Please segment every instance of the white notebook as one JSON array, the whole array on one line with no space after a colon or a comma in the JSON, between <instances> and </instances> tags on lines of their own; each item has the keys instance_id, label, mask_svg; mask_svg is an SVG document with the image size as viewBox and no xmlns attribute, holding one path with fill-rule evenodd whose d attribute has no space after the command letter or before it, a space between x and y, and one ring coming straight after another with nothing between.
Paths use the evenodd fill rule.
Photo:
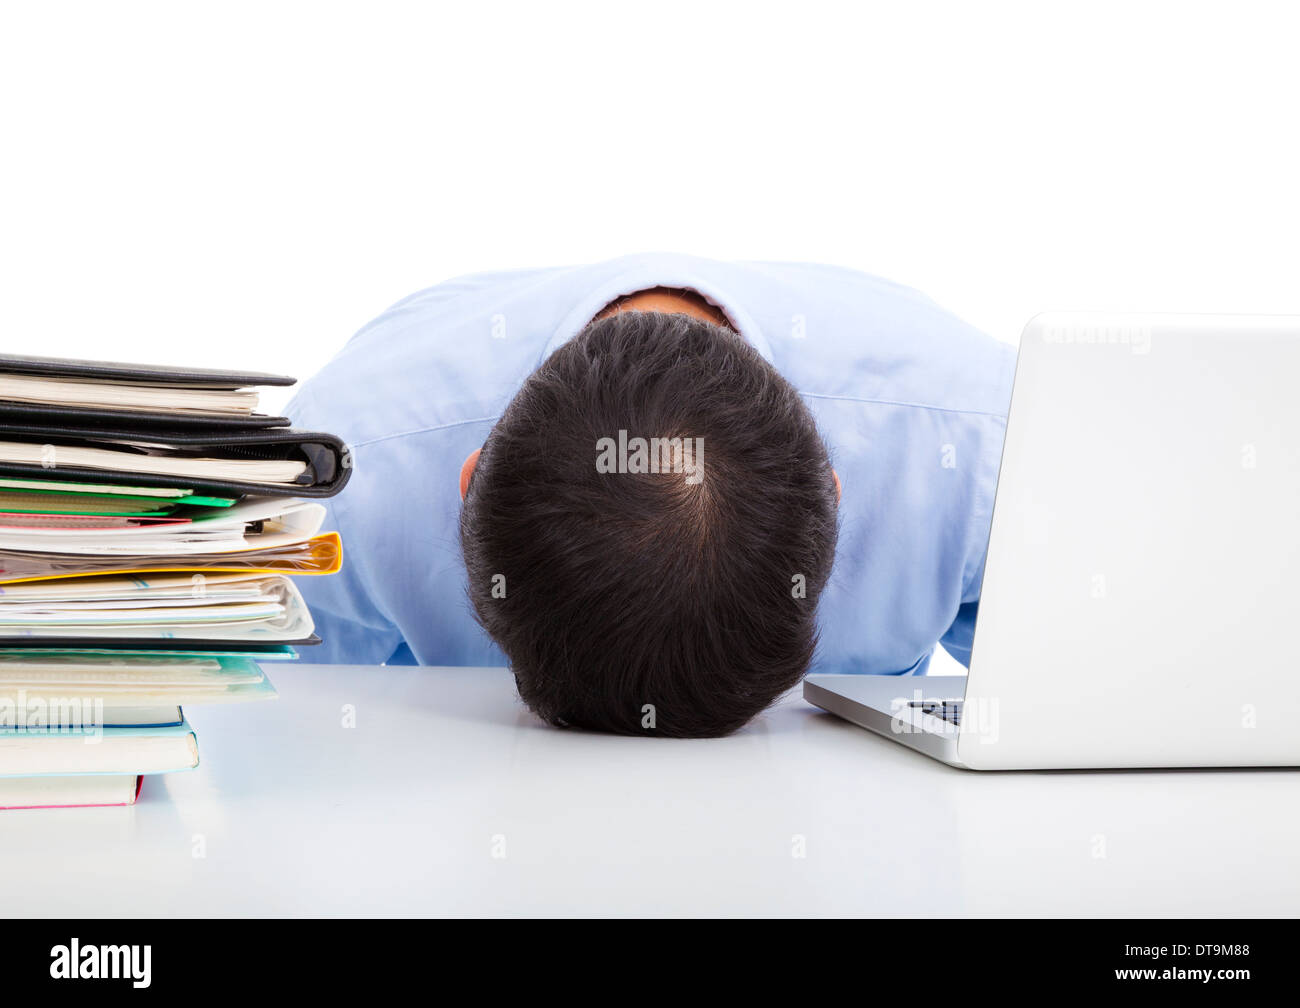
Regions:
<instances>
[{"instance_id":1,"label":"white notebook","mask_svg":"<svg viewBox=\"0 0 1300 1008\"><path fill-rule=\"evenodd\" d=\"M199 762L197 739L186 721L179 726L138 728L134 727L89 729L0 730L0 777L99 773L128 774L162 773L194 768Z\"/></svg>"},{"instance_id":2,"label":"white notebook","mask_svg":"<svg viewBox=\"0 0 1300 1008\"><path fill-rule=\"evenodd\" d=\"M259 397L256 389L206 386L189 387L179 384L160 385L143 382L114 381L0 373L0 400L55 406L111 408L117 410L211 414L236 417L247 416L256 410Z\"/></svg>"},{"instance_id":3,"label":"white notebook","mask_svg":"<svg viewBox=\"0 0 1300 1008\"><path fill-rule=\"evenodd\" d=\"M272 484L291 484L307 470L307 462L300 460L239 459L197 457L178 454L163 447L152 446L149 455L138 451L63 445L45 445L21 442L0 441L0 462L68 468L81 468L169 476L207 482L226 482L233 481Z\"/></svg>"},{"instance_id":4,"label":"white notebook","mask_svg":"<svg viewBox=\"0 0 1300 1008\"><path fill-rule=\"evenodd\" d=\"M0 550L90 555L145 556L216 553L270 548L304 542L320 531L327 511L322 505L293 498L268 498L250 497L213 515L180 522L98 528L76 527L69 528L5 525L0 517Z\"/></svg>"},{"instance_id":5,"label":"white notebook","mask_svg":"<svg viewBox=\"0 0 1300 1008\"><path fill-rule=\"evenodd\" d=\"M0 809L35 809L65 807L131 805L135 803L142 778L135 774L96 774L68 776L0 777Z\"/></svg>"}]
</instances>

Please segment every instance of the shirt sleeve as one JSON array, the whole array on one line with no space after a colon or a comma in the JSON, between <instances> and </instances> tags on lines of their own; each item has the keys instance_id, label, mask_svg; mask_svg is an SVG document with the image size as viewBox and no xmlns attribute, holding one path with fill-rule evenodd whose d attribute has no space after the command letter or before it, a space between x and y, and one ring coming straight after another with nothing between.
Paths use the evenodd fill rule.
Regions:
<instances>
[{"instance_id":1,"label":"shirt sleeve","mask_svg":"<svg viewBox=\"0 0 1300 1008\"><path fill-rule=\"evenodd\" d=\"M309 663L378 664L386 662L403 642L402 635L374 606L359 565L349 565L347 535L338 525L338 509L330 507L325 529L339 531L343 542L343 568L338 574L297 578L296 582L311 613L321 645L299 648L300 660Z\"/></svg>"},{"instance_id":2,"label":"shirt sleeve","mask_svg":"<svg viewBox=\"0 0 1300 1008\"><path fill-rule=\"evenodd\" d=\"M298 577L294 579L310 611L321 644L299 648L300 661L307 663L384 664L402 645L403 637L395 625L375 606L367 569L355 550L350 558L346 511L343 498L337 497L321 501L327 511L322 531L338 531L343 545L343 562L341 571L335 574ZM298 425L312 429L321 429L308 395L301 393L290 406L290 415Z\"/></svg>"},{"instance_id":3,"label":"shirt sleeve","mask_svg":"<svg viewBox=\"0 0 1300 1008\"><path fill-rule=\"evenodd\" d=\"M969 668L978 606L978 600L960 605L956 618L939 641L950 655L964 666Z\"/></svg>"},{"instance_id":4,"label":"shirt sleeve","mask_svg":"<svg viewBox=\"0 0 1300 1008\"><path fill-rule=\"evenodd\" d=\"M963 592L956 616L940 641L945 650L969 670L991 525L992 509L998 477L1002 443L1005 436L1005 420L992 421L984 438L985 448L974 491L970 528L967 538L967 556L963 580Z\"/></svg>"}]
</instances>

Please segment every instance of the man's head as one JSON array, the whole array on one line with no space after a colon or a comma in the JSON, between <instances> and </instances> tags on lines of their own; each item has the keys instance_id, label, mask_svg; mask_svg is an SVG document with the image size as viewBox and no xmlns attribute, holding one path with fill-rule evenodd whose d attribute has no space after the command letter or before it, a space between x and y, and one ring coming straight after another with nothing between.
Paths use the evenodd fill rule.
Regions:
<instances>
[{"instance_id":1,"label":"man's head","mask_svg":"<svg viewBox=\"0 0 1300 1008\"><path fill-rule=\"evenodd\" d=\"M836 538L837 482L811 415L792 386L739 335L688 315L633 311L600 318L555 352L528 378L486 440L466 488L460 531L471 601L478 619L511 662L521 697L534 712L553 724L624 733L691 737L723 735L743 725L801 678L816 644L815 606L830 573Z\"/></svg>"}]
</instances>

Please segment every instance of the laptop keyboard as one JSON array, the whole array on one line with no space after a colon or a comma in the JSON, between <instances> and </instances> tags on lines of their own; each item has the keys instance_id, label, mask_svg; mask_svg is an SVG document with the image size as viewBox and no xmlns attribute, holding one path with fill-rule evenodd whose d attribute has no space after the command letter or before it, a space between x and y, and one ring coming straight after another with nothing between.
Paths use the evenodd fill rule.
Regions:
<instances>
[{"instance_id":1,"label":"laptop keyboard","mask_svg":"<svg viewBox=\"0 0 1300 1008\"><path fill-rule=\"evenodd\" d=\"M963 704L963 700L915 700L910 702L909 706L917 708L930 715L946 721L960 728Z\"/></svg>"}]
</instances>

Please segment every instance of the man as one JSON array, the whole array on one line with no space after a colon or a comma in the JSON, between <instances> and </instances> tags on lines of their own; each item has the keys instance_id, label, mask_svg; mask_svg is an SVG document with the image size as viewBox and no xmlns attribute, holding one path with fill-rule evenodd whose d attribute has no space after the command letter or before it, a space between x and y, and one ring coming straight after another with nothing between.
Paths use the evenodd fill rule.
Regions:
<instances>
[{"instance_id":1,"label":"man","mask_svg":"<svg viewBox=\"0 0 1300 1008\"><path fill-rule=\"evenodd\" d=\"M400 302L362 330L299 394L289 411L300 426L338 431L350 442L356 469L347 491L331 503L331 524L345 539L344 573L302 584L325 643L308 660L473 665L511 664L524 702L550 723L612 731L707 737L737 729L798 681L808 667L860 673L923 673L937 642L968 664L1015 352L977 332L910 290L848 270L816 265L720 262L656 253L585 266L474 275L443 283Z\"/></svg>"}]
</instances>

